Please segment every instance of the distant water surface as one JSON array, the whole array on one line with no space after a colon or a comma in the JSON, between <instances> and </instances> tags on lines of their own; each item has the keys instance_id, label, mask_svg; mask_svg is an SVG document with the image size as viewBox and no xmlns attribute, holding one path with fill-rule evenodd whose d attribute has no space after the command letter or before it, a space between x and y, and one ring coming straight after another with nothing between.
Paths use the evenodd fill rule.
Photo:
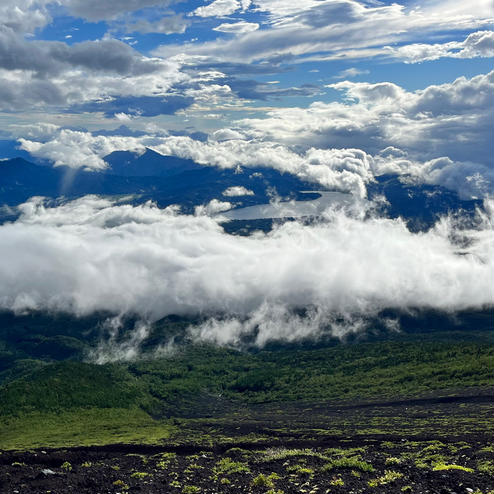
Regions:
<instances>
[{"instance_id":1,"label":"distant water surface","mask_svg":"<svg viewBox=\"0 0 494 494\"><path fill-rule=\"evenodd\" d=\"M347 193L331 191L301 191L301 193L314 194L319 194L318 199L307 201L287 201L275 203L263 204L230 210L221 214L231 220L248 220L274 218L296 218L310 216L318 216L326 209L331 206L341 206L348 205L354 202L353 196Z\"/></svg>"}]
</instances>

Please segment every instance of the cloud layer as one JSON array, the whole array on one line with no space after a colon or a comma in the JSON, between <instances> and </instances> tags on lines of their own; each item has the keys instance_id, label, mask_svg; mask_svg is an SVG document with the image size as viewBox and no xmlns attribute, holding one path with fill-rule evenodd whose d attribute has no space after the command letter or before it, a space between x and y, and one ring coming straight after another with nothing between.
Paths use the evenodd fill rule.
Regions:
<instances>
[{"instance_id":1,"label":"cloud layer","mask_svg":"<svg viewBox=\"0 0 494 494\"><path fill-rule=\"evenodd\" d=\"M89 196L57 207L47 207L38 198L21 206L23 214L16 222L0 226L0 308L20 311L38 309L86 314L96 311L109 311L115 314L136 314L146 321L156 320L168 314L201 314L212 318L195 332L199 337L233 344L245 333L258 328L258 344L274 339L290 339L316 335L337 316L351 320L385 308L425 307L453 311L492 303L491 275L494 264L490 220L486 214L474 230L458 230L452 222L444 220L427 233L411 234L401 221L378 218L365 219L360 215L328 210L324 222L308 226L298 223L286 223L270 233L244 237L230 236L211 218L205 215L187 216L172 208L161 210L151 204L139 206L115 205L106 200ZM309 308L309 317L303 320L294 316L291 311L297 308ZM451 239L462 238L461 246Z\"/></svg>"}]
</instances>

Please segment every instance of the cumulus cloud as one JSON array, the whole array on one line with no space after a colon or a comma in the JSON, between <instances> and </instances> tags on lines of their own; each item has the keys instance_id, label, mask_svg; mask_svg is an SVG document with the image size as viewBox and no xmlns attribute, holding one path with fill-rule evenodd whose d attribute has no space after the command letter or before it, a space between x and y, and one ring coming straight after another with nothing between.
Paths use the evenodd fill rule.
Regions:
<instances>
[{"instance_id":1,"label":"cumulus cloud","mask_svg":"<svg viewBox=\"0 0 494 494\"><path fill-rule=\"evenodd\" d=\"M344 81L327 86L343 93L343 101L328 103L316 102L305 108L281 108L269 111L265 118L241 119L233 129L223 128L212 133L207 141L193 139L187 136L146 135L136 136L94 136L90 133L59 129L46 142L34 137L20 139L21 148L37 157L53 161L57 165L100 169L105 167L104 156L116 150L134 150L142 152L146 146L159 153L191 159L203 165L231 168L242 166L270 167L329 188L350 192L365 198L367 184L383 173L412 174L423 182L441 185L459 192L462 197L483 197L494 185L492 158L494 151L491 137L494 109L491 95L494 89L494 72L469 79L462 77L450 83L431 86L412 92L390 82L372 83ZM196 101L212 102L231 95L231 87L215 84L188 91L184 93ZM128 114L127 106L137 108L145 98L131 98L125 108L110 101L96 104L103 110ZM155 98L149 98L150 109L156 108ZM176 102L185 106L190 100ZM160 99L164 106L168 100Z\"/></svg>"},{"instance_id":2,"label":"cumulus cloud","mask_svg":"<svg viewBox=\"0 0 494 494\"><path fill-rule=\"evenodd\" d=\"M51 123L45 122L41 122L34 124L13 124L9 125L9 131L12 137L19 138L23 138L41 140L47 140L52 137L60 130L59 126Z\"/></svg>"},{"instance_id":3,"label":"cumulus cloud","mask_svg":"<svg viewBox=\"0 0 494 494\"><path fill-rule=\"evenodd\" d=\"M86 132L63 129L50 140L45 142L23 139L19 139L22 149L37 157L53 161L55 166L67 165L76 168L82 167L94 170L106 169L104 157L114 151L125 150L144 152L147 147L161 154L191 159L200 164L225 168L236 168L240 166L273 168L283 172L291 173L306 181L317 183L325 187L351 192L360 197L366 197L366 183L374 179L371 169L372 157L359 149L310 149L300 155L277 143L235 139L202 142L186 136L149 136L131 137L96 135Z\"/></svg>"},{"instance_id":4,"label":"cumulus cloud","mask_svg":"<svg viewBox=\"0 0 494 494\"><path fill-rule=\"evenodd\" d=\"M246 138L244 134L243 134L237 130L231 129L220 129L212 133L210 139L217 141L236 140L240 139L241 140Z\"/></svg>"},{"instance_id":5,"label":"cumulus cloud","mask_svg":"<svg viewBox=\"0 0 494 494\"><path fill-rule=\"evenodd\" d=\"M205 215L210 216L214 216L226 211L230 210L233 206L230 202L222 201L217 199L213 199L204 205L196 206L194 212L195 216L200 216Z\"/></svg>"},{"instance_id":6,"label":"cumulus cloud","mask_svg":"<svg viewBox=\"0 0 494 494\"><path fill-rule=\"evenodd\" d=\"M51 17L47 8L48 4L53 3L53 0L2 0L0 7L0 24L10 29L16 33L34 33L35 30L43 27L51 21Z\"/></svg>"},{"instance_id":7,"label":"cumulus cloud","mask_svg":"<svg viewBox=\"0 0 494 494\"><path fill-rule=\"evenodd\" d=\"M392 47L386 47L385 49L391 57L401 59L407 63L415 63L436 60L442 58L463 58L492 57L494 54L494 32L490 31L478 31L468 35L464 41L460 42L455 41L441 44L434 44L414 43L396 48Z\"/></svg>"},{"instance_id":8,"label":"cumulus cloud","mask_svg":"<svg viewBox=\"0 0 494 494\"><path fill-rule=\"evenodd\" d=\"M494 102L490 96L494 88L494 72L469 78L461 77L450 83L430 86L422 90L410 92L391 82L372 83L344 81L327 86L342 92L345 98L343 103L335 102L331 103L315 102L307 108L281 108L268 112L267 118L245 119L239 123L246 134L291 145L322 147L358 147L373 155L387 146L394 146L406 150L417 158L425 160L441 156L448 156L455 161L476 162L490 166L494 152L491 136L493 121Z\"/></svg>"},{"instance_id":9,"label":"cumulus cloud","mask_svg":"<svg viewBox=\"0 0 494 494\"><path fill-rule=\"evenodd\" d=\"M68 166L76 168L84 168L94 170L105 169L107 166L102 157L107 155L114 151L123 150L127 150L139 152L144 152L145 148L142 139L133 137L111 136L104 136L102 135L94 136L90 133L65 129L61 129L55 138L46 142L32 141L23 138L19 139L21 148L38 157L50 160L54 163L54 166Z\"/></svg>"},{"instance_id":10,"label":"cumulus cloud","mask_svg":"<svg viewBox=\"0 0 494 494\"><path fill-rule=\"evenodd\" d=\"M29 41L16 34L9 28L0 25L0 110L18 110L32 107L63 106L93 100L106 100L115 96L158 96L166 94L172 85L190 78L181 72L178 63L143 56L127 44L115 39L107 39L77 43L70 46L63 42Z\"/></svg>"},{"instance_id":11,"label":"cumulus cloud","mask_svg":"<svg viewBox=\"0 0 494 494\"><path fill-rule=\"evenodd\" d=\"M81 68L90 71L113 72L123 75L134 75L158 71L160 67L159 61L144 57L127 44L115 39L106 39L76 43L70 46L63 42L30 41L13 34L10 29L0 26L0 67L9 70L23 70L34 71L39 75L54 77L64 70Z\"/></svg>"},{"instance_id":12,"label":"cumulus cloud","mask_svg":"<svg viewBox=\"0 0 494 494\"><path fill-rule=\"evenodd\" d=\"M225 189L222 193L222 195L229 197L248 196L253 196L254 192L242 186L232 186Z\"/></svg>"},{"instance_id":13,"label":"cumulus cloud","mask_svg":"<svg viewBox=\"0 0 494 494\"><path fill-rule=\"evenodd\" d=\"M454 310L485 306L493 303L491 276L494 260L491 238L492 223L487 215L480 218L476 229L458 231L452 221L443 220L427 233L412 234L401 220L374 218L363 219L363 214L349 215L343 211L327 210L324 222L309 225L293 222L284 224L267 234L258 233L252 237L231 236L225 233L215 220L205 215L182 215L174 208L160 209L150 203L139 206L117 205L97 197L87 197L56 207L48 207L38 198L21 206L22 215L17 221L0 226L0 279L0 308L21 311L37 309L87 314L97 311L137 315L145 321L154 321L168 314L201 314L212 319L197 330L199 337L226 343L235 343L242 335L256 328L258 345L274 339L288 340L317 335L321 329L331 327L338 335L355 327L354 323L342 327L341 320L351 321L385 308L405 309L415 307ZM307 318L295 317L292 310L307 308ZM452 239L457 235L465 241L458 246Z\"/></svg>"}]
</instances>

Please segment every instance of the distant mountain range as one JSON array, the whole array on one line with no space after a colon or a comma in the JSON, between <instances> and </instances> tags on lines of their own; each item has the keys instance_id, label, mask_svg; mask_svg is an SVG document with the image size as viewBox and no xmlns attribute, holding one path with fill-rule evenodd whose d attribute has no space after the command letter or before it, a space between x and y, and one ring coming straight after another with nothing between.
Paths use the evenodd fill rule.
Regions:
<instances>
[{"instance_id":1,"label":"distant mountain range","mask_svg":"<svg viewBox=\"0 0 494 494\"><path fill-rule=\"evenodd\" d=\"M161 208L173 204L179 204L184 212L192 212L195 206L206 203L213 199L226 200L236 207L268 203L276 195L285 199L308 200L313 198L312 194L299 194L304 190L322 190L320 185L303 181L293 175L268 168L223 169L200 165L191 160L161 155L149 149L141 155L125 151L113 152L104 159L110 166L102 172L75 170L69 167L52 167L32 163L22 158L14 158L0 162L0 205L16 206L34 196L72 199L88 194L111 196L131 195L130 203L138 203L153 199ZM392 217L403 217L414 230L428 227L441 215L460 210L472 213L482 202L471 200L461 200L455 192L439 186L418 184L394 175L385 175L368 185L369 198L383 196L389 204L385 208L385 215ZM253 195L230 197L223 196L223 192L231 186L242 186L252 191Z\"/></svg>"}]
</instances>

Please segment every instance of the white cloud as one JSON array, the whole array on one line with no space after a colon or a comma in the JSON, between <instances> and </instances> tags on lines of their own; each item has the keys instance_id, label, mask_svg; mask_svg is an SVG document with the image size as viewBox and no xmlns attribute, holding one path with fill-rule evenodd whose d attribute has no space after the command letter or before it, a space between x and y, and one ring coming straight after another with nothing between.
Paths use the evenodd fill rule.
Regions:
<instances>
[{"instance_id":1,"label":"white cloud","mask_svg":"<svg viewBox=\"0 0 494 494\"><path fill-rule=\"evenodd\" d=\"M242 34L258 30L259 28L259 24L244 21L240 21L235 23L224 23L212 29L215 31L234 34Z\"/></svg>"},{"instance_id":2,"label":"white cloud","mask_svg":"<svg viewBox=\"0 0 494 494\"><path fill-rule=\"evenodd\" d=\"M246 135L291 145L307 147L358 147L373 155L389 145L404 149L418 158L427 160L440 156L448 156L456 161L469 161L483 163L487 166L492 162L493 151L491 138L494 104L491 95L494 89L494 72L467 79L462 77L451 83L430 86L422 90L410 92L394 84L386 82L373 84L345 81L327 86L343 92L347 100L343 103L313 103L307 108L282 108L267 112L267 118L247 119L238 122Z\"/></svg>"},{"instance_id":3,"label":"white cloud","mask_svg":"<svg viewBox=\"0 0 494 494\"><path fill-rule=\"evenodd\" d=\"M234 206L230 202L222 201L217 199L213 199L204 205L196 206L194 212L195 216L200 216L204 215L209 216L214 216L220 213L230 210Z\"/></svg>"},{"instance_id":4,"label":"white cloud","mask_svg":"<svg viewBox=\"0 0 494 494\"><path fill-rule=\"evenodd\" d=\"M219 129L211 134L210 139L216 141L237 140L241 140L246 138L244 134L243 134L237 130L231 129Z\"/></svg>"},{"instance_id":5,"label":"white cloud","mask_svg":"<svg viewBox=\"0 0 494 494\"><path fill-rule=\"evenodd\" d=\"M60 166L64 165L76 168L82 167L87 169L98 170L108 167L102 158L114 151L123 150L129 150L139 152L143 152L145 149L142 139L129 137L101 136L93 136L89 133L62 129L53 139L46 142L32 141L23 138L19 139L22 148L35 156L53 161L55 166Z\"/></svg>"},{"instance_id":6,"label":"white cloud","mask_svg":"<svg viewBox=\"0 0 494 494\"><path fill-rule=\"evenodd\" d=\"M87 197L55 208L47 207L38 199L21 206L23 213L18 221L0 226L0 308L20 311L38 309L87 314L97 311L109 311L115 314L136 313L144 320L156 320L168 314L226 314L232 323L219 325L214 319L202 328L202 337L233 344L239 334L258 327L258 344L274 339L296 339L302 336L316 336L327 323L333 324L336 316L351 321L385 308L432 308L452 311L491 304L493 296L491 278L494 260L490 221L485 216L479 229L459 232L449 221L443 221L426 233L412 234L400 220L378 219L348 216L342 211L327 211L327 221L309 226L294 222L282 225L270 233L246 237L226 235L212 217L180 215L174 207L161 210L151 204L117 206L104 199ZM293 308L309 308L309 318L304 321L290 313ZM332 326L337 334L355 328L350 324L346 327ZM451 239L459 235L468 240L459 247Z\"/></svg>"},{"instance_id":7,"label":"white cloud","mask_svg":"<svg viewBox=\"0 0 494 494\"><path fill-rule=\"evenodd\" d=\"M62 2L73 16L81 17L94 22L114 19L121 15L148 7L157 6L164 7L173 3L174 0L85 0L62 0Z\"/></svg>"},{"instance_id":8,"label":"white cloud","mask_svg":"<svg viewBox=\"0 0 494 494\"><path fill-rule=\"evenodd\" d=\"M369 70L362 70L355 68L351 67L353 68L346 69L340 72L332 78L336 79L340 79L353 78L357 76L362 75L369 74Z\"/></svg>"},{"instance_id":9,"label":"white cloud","mask_svg":"<svg viewBox=\"0 0 494 494\"><path fill-rule=\"evenodd\" d=\"M246 196L253 196L254 192L242 186L231 186L224 190L222 193L223 196L231 197Z\"/></svg>"},{"instance_id":10,"label":"white cloud","mask_svg":"<svg viewBox=\"0 0 494 494\"><path fill-rule=\"evenodd\" d=\"M131 137L109 136L94 136L89 133L62 129L51 141L43 142L20 139L21 148L38 157L53 161L55 166L66 165L76 168L81 167L98 170L106 167L103 157L116 150L129 150L142 153L146 147L164 155L172 155L190 159L204 165L226 168L235 168L239 166L255 166L274 168L283 172L289 172L304 180L321 184L322 186L352 192L361 198L366 195L366 182L373 179L371 168L371 157L358 149L336 149L326 150L310 149L305 153L300 155L278 144L274 143L232 139L224 141L198 141L186 136L171 136L167 137L155 136Z\"/></svg>"},{"instance_id":11,"label":"white cloud","mask_svg":"<svg viewBox=\"0 0 494 494\"><path fill-rule=\"evenodd\" d=\"M460 42L455 41L441 44L410 44L396 48L392 47L385 47L385 52L388 52L390 56L400 59L408 63L415 63L435 60L446 57L451 58L472 58L483 57L485 58L494 56L494 32L490 31L478 31L468 35L464 41Z\"/></svg>"},{"instance_id":12,"label":"white cloud","mask_svg":"<svg viewBox=\"0 0 494 494\"><path fill-rule=\"evenodd\" d=\"M239 10L242 6L240 2L236 0L215 0L209 4L205 6L199 7L193 11L193 15L200 17L221 17L229 15Z\"/></svg>"},{"instance_id":13,"label":"white cloud","mask_svg":"<svg viewBox=\"0 0 494 494\"><path fill-rule=\"evenodd\" d=\"M2 0L0 7L0 25L4 26L12 30L13 32L22 34L29 33L34 33L36 29L42 28L51 21L51 17L46 6L54 1L52 0Z\"/></svg>"},{"instance_id":14,"label":"white cloud","mask_svg":"<svg viewBox=\"0 0 494 494\"><path fill-rule=\"evenodd\" d=\"M153 22L148 21L144 19L140 19L135 22L126 24L124 29L129 33L139 32L144 34L149 33L155 33L172 34L177 33L181 34L185 32L190 23L190 22L184 19L182 15L172 15L168 16L165 16L158 20Z\"/></svg>"},{"instance_id":15,"label":"white cloud","mask_svg":"<svg viewBox=\"0 0 494 494\"><path fill-rule=\"evenodd\" d=\"M12 137L17 138L23 138L41 140L47 140L57 134L60 129L58 125L46 122L40 122L33 124L12 124L8 126L9 131Z\"/></svg>"},{"instance_id":16,"label":"white cloud","mask_svg":"<svg viewBox=\"0 0 494 494\"><path fill-rule=\"evenodd\" d=\"M483 29L493 23L492 13L483 0L471 9L455 7L451 1L429 3L422 8L416 8L395 3L388 5L379 4L368 6L353 0L327 1L306 0L301 2L289 2L282 0L261 0L254 2L257 9L269 13L270 27L241 35L229 40L222 39L187 45L165 45L155 50L155 54L162 56L181 54L212 56L224 61L238 61L247 62L267 60L288 60L295 62L322 59L360 58L389 55L389 49L384 47L397 43L414 43L417 39L428 40L437 30L450 32ZM234 9L235 0L223 0Z\"/></svg>"},{"instance_id":17,"label":"white cloud","mask_svg":"<svg viewBox=\"0 0 494 494\"><path fill-rule=\"evenodd\" d=\"M459 192L462 197L483 197L494 183L492 160L492 128L494 72L467 79L462 77L451 83L431 86L414 92L407 91L395 84L384 82L375 84L344 81L329 86L345 93L345 103L314 103L307 108L281 108L268 112L267 118L238 120L236 129L221 129L213 133L205 143L186 136L151 135L139 137L93 136L87 132L77 132L65 129L55 132L47 142L39 142L33 138L20 140L22 148L35 156L74 167L105 168L103 157L115 150L133 150L141 152L146 146L162 154L191 159L203 165L233 168L240 166L270 167L335 190L348 191L365 198L367 185L377 175L390 172L413 175L425 182L442 185ZM205 92L195 98L213 101L217 94L229 94L230 87L215 85L196 90ZM384 148L398 150L402 157L395 152L381 153Z\"/></svg>"},{"instance_id":18,"label":"white cloud","mask_svg":"<svg viewBox=\"0 0 494 494\"><path fill-rule=\"evenodd\" d=\"M180 66L177 62L145 57L123 42L113 39L77 43L70 46L61 42L27 41L0 26L0 110L15 111L33 107L44 108L48 106L63 107L73 104L80 104L90 101L101 101L117 96L156 96L165 95L173 84L186 81L191 78L180 71Z\"/></svg>"}]
</instances>

